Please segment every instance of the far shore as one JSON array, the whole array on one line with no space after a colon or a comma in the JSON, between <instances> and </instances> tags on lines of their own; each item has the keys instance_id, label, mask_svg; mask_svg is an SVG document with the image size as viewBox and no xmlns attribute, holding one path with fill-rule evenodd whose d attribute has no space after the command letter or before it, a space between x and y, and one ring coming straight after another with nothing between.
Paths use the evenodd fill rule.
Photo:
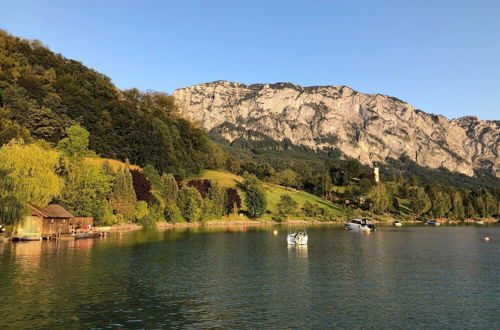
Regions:
<instances>
[{"instance_id":1,"label":"far shore","mask_svg":"<svg viewBox=\"0 0 500 330\"><path fill-rule=\"evenodd\" d=\"M289 220L282 222L278 222L267 220L210 220L212 221L200 222L189 222L175 223L175 224L163 221L156 224L158 229L177 229L188 228L209 227L242 226L267 226L286 225L290 226L297 225L342 225L343 221L329 221L307 220ZM139 230L143 228L142 225L134 223L121 223L123 224L118 224L107 227L107 230L114 232L115 231L122 231ZM448 224L471 224L476 222L473 220L467 220L463 221L453 220L440 220L440 222ZM411 220L409 221L401 221L402 223L413 224L420 224L424 221ZM384 221L374 220L375 223L382 224L391 224L393 221ZM496 223L497 219L484 219L484 223Z\"/></svg>"}]
</instances>

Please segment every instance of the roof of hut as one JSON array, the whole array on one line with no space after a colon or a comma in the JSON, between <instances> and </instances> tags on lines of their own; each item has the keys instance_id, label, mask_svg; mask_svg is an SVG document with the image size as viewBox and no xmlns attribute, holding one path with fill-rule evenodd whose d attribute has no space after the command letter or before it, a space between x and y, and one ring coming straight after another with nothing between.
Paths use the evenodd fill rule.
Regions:
<instances>
[{"instance_id":1,"label":"roof of hut","mask_svg":"<svg viewBox=\"0 0 500 330\"><path fill-rule=\"evenodd\" d=\"M37 206L30 203L28 203L28 206L45 217L52 218L72 218L75 216L61 206L57 204L50 204L45 208L43 209Z\"/></svg>"},{"instance_id":2,"label":"roof of hut","mask_svg":"<svg viewBox=\"0 0 500 330\"><path fill-rule=\"evenodd\" d=\"M47 217L56 218L72 218L75 216L61 206L57 204L50 204L43 210L47 213Z\"/></svg>"}]
</instances>

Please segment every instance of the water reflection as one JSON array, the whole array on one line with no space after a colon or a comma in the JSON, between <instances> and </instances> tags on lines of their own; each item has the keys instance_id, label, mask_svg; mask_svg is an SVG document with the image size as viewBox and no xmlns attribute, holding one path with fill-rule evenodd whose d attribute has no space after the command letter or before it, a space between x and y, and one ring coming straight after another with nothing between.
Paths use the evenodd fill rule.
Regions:
<instances>
[{"instance_id":1,"label":"water reflection","mask_svg":"<svg viewBox=\"0 0 500 330\"><path fill-rule=\"evenodd\" d=\"M288 257L291 258L307 259L308 257L308 246L306 245L288 245Z\"/></svg>"},{"instance_id":2,"label":"water reflection","mask_svg":"<svg viewBox=\"0 0 500 330\"><path fill-rule=\"evenodd\" d=\"M493 327L500 321L496 310L500 278L497 234L500 228L485 228L462 227L434 228L406 226L400 229L384 228L370 235L348 232L336 227L307 228L310 239L308 246L286 246L286 230L280 228L277 236L272 235L274 228L223 228L168 230L148 230L113 234L106 239L51 242L0 243L0 329L4 323L13 328L98 328L122 326L127 328L210 327L296 328L353 327L405 328L410 324L416 327ZM482 241L487 229L493 240L487 244ZM364 309L362 313L352 313L360 308Z\"/></svg>"}]
</instances>

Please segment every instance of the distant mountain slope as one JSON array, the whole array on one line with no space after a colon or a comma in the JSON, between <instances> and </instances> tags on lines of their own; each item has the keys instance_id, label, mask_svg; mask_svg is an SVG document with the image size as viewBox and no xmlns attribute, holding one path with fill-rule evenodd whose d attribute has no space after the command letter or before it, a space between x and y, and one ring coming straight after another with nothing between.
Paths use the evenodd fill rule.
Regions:
<instances>
[{"instance_id":1,"label":"distant mountain slope","mask_svg":"<svg viewBox=\"0 0 500 330\"><path fill-rule=\"evenodd\" d=\"M480 171L500 177L500 121L484 121L474 117L467 117L451 120L442 116L425 113L400 100L390 96L362 94L344 86L329 86L303 87L289 83L247 85L224 81L217 81L178 89L173 93L182 113L186 118L200 122L207 130L215 130L228 141L249 137L256 140L256 135L247 132L257 132L277 141L289 140L293 145L301 145L316 149L334 147L366 164L385 162L387 158L397 159L402 155L406 155L418 164L432 168L444 168L471 176Z\"/></svg>"}]
</instances>

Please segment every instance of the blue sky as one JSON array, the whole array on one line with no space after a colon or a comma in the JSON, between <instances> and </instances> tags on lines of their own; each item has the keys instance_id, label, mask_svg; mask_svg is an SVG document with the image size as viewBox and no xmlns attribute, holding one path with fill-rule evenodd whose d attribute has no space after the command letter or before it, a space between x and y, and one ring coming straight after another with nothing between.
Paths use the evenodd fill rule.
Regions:
<instances>
[{"instance_id":1,"label":"blue sky","mask_svg":"<svg viewBox=\"0 0 500 330\"><path fill-rule=\"evenodd\" d=\"M247 83L269 83L287 81L303 85L346 85L364 93L381 93L397 97L425 111L453 118L472 115L485 119L500 120L500 1L495 0L347 1L216 1L147 1L122 1L1 0L0 28L20 37L40 40L54 51L77 60L109 76L118 87L124 89L133 87L171 92L177 88L219 79Z\"/></svg>"}]
</instances>

